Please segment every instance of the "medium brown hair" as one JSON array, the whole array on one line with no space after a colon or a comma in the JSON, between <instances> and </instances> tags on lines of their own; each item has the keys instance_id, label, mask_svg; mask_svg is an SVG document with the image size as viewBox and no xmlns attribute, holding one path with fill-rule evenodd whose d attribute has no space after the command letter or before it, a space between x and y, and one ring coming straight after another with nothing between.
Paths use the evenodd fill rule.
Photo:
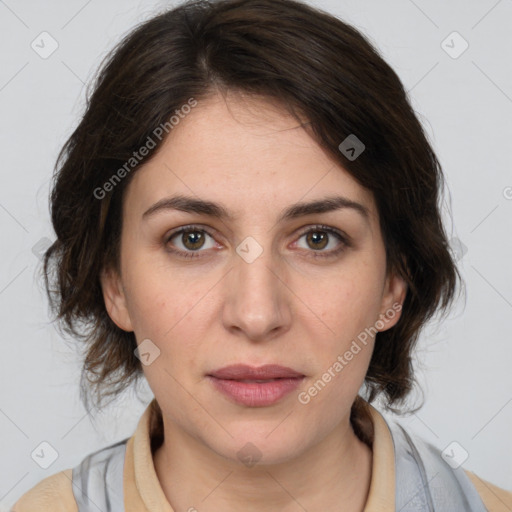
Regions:
<instances>
[{"instance_id":1,"label":"medium brown hair","mask_svg":"<svg viewBox=\"0 0 512 512\"><path fill-rule=\"evenodd\" d=\"M440 165L409 102L400 79L361 32L328 13L293 0L224 0L187 2L154 17L132 30L104 60L87 101L84 116L62 149L57 160L51 197L51 217L57 239L44 255L44 273L46 289L61 329L86 343L80 393L86 406L91 395L99 408L106 397L114 397L143 375L141 363L134 352L137 346L134 333L120 330L106 312L99 276L106 267L118 270L123 193L140 164L134 166L99 199L96 191L112 178L152 136L192 97L199 102L214 93L232 91L263 97L278 103L299 120L322 148L363 186L372 192L378 210L386 251L387 270L405 278L408 288L400 319L392 329L378 333L365 382L370 402L383 393L388 407L404 400L414 384L411 354L423 326L437 311L446 311L452 301L459 276L448 245L440 213L443 178ZM350 135L355 135L366 147L357 159L349 159L338 147ZM147 162L166 138L161 139L142 163Z\"/></svg>"}]
</instances>

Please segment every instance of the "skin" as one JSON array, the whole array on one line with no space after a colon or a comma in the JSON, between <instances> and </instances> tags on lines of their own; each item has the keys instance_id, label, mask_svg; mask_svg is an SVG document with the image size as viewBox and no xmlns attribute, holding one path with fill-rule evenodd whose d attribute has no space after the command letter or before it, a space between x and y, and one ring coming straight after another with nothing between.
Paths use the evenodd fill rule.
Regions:
<instances>
[{"instance_id":1,"label":"skin","mask_svg":"<svg viewBox=\"0 0 512 512\"><path fill-rule=\"evenodd\" d=\"M364 329L374 325L394 304L403 303L407 285L395 275L386 275L385 251L373 196L332 160L291 116L268 100L229 93L226 98L216 95L202 101L173 129L156 155L137 170L125 193L120 272L105 271L101 279L106 307L112 320L122 329L135 332L137 343L150 338L161 354L142 370L163 412L165 442L154 454L155 468L163 490L174 510L225 511L307 511L333 510L362 511L370 487L372 456L370 448L356 437L349 421L350 409L367 372L374 342L373 338L306 406L297 400L298 393L313 386ZM306 376L299 389L269 407L251 407L235 404L213 387L206 375L214 370L236 362L258 366L272 362L293 368ZM159 200L177 193L220 203L235 215L233 220L221 220L201 214L166 209L143 220L142 214ZM314 200L340 194L367 207L368 219L348 208L278 222L280 211L294 203ZM172 230L192 224L210 230L197 250L184 234L168 240ZM350 240L348 246L329 233L327 244L308 240L307 230L326 235L314 225L323 224L343 232ZM238 255L236 247L250 235L264 251L250 264ZM248 468L236 454L250 441L262 455L257 464ZM399 311L391 320L384 318L383 332L399 320ZM199 256L188 259L170 252L169 248ZM328 257L313 257L320 252L333 254Z\"/></svg>"}]
</instances>

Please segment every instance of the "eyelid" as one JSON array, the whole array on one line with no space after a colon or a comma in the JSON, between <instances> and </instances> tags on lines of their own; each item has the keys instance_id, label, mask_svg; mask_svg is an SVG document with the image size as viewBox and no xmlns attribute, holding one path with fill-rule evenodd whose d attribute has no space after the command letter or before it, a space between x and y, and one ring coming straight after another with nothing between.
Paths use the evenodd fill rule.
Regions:
<instances>
[{"instance_id":1,"label":"eyelid","mask_svg":"<svg viewBox=\"0 0 512 512\"><path fill-rule=\"evenodd\" d=\"M321 224L313 224L300 229L299 232L299 236L303 236L305 234L316 230L321 231L325 231L329 233L339 235L340 239L347 243L350 243L350 238L347 234L340 230L332 226Z\"/></svg>"},{"instance_id":2,"label":"eyelid","mask_svg":"<svg viewBox=\"0 0 512 512\"><path fill-rule=\"evenodd\" d=\"M168 244L171 239L176 236L185 232L189 232L189 231L193 232L197 231L205 233L215 240L215 236L212 229L206 226L198 224L188 224L175 229L168 233L164 237L164 243ZM189 252L195 252L193 251L186 251ZM200 251L194 251L197 252L202 252Z\"/></svg>"}]
</instances>

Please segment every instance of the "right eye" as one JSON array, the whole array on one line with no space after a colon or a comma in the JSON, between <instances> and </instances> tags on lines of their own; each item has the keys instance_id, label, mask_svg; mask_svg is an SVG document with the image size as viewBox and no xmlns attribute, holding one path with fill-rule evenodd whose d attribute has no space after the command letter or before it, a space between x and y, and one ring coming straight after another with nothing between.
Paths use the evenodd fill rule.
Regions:
<instances>
[{"instance_id":1,"label":"right eye","mask_svg":"<svg viewBox=\"0 0 512 512\"><path fill-rule=\"evenodd\" d=\"M210 245L205 247L209 238L213 239L212 235L202 228L195 226L185 226L176 230L166 237L165 246L171 252L176 254L181 257L188 258L200 257L200 255L193 253L205 252L200 249L210 249L215 247L214 241Z\"/></svg>"}]
</instances>

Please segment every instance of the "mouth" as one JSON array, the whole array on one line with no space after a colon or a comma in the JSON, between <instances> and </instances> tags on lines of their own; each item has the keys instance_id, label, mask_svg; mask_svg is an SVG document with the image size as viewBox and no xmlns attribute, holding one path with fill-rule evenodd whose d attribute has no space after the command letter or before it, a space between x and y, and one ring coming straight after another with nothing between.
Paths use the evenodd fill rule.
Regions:
<instances>
[{"instance_id":1,"label":"mouth","mask_svg":"<svg viewBox=\"0 0 512 512\"><path fill-rule=\"evenodd\" d=\"M237 364L228 366L215 370L209 374L209 376L226 380L251 381L269 381L279 379L286 379L303 377L305 375L289 367L275 364L269 364L258 367L255 367L243 364Z\"/></svg>"},{"instance_id":2,"label":"mouth","mask_svg":"<svg viewBox=\"0 0 512 512\"><path fill-rule=\"evenodd\" d=\"M275 378L271 379L254 380L248 379L224 379L227 380L237 380L238 382L247 383L264 383L276 381L282 379L280 378Z\"/></svg>"},{"instance_id":3,"label":"mouth","mask_svg":"<svg viewBox=\"0 0 512 512\"><path fill-rule=\"evenodd\" d=\"M215 389L219 391L232 402L250 407L262 407L275 404L298 387L306 376L288 367L277 365L265 365L261 367L253 367L246 365L231 365L212 372L206 376L213 385Z\"/></svg>"}]
</instances>

